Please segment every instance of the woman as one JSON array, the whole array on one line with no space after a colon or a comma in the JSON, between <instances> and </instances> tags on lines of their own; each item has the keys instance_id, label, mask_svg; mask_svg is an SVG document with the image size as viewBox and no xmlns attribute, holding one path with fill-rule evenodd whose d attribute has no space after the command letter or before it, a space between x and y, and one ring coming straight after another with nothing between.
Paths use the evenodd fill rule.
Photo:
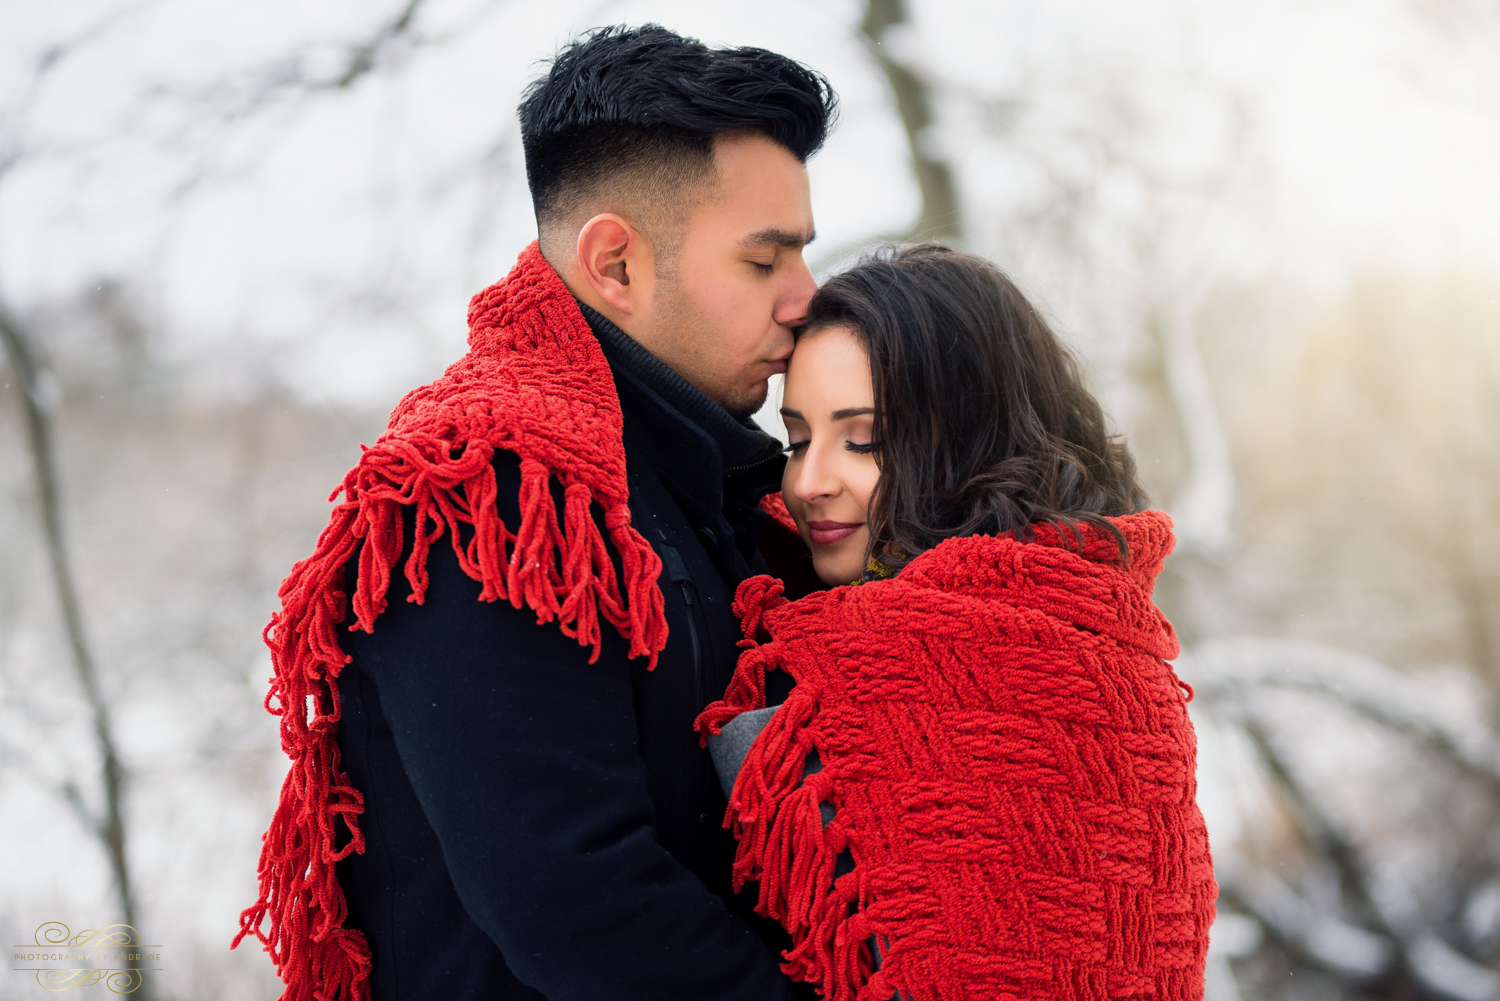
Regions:
<instances>
[{"instance_id":1,"label":"woman","mask_svg":"<svg viewBox=\"0 0 1500 1001\"><path fill-rule=\"evenodd\" d=\"M1216 889L1194 786L1195 743L1180 685L1164 661L1179 652L1173 630L1149 598L1172 541L1169 518L1148 510L1126 447L1108 436L1102 412L1063 345L1003 273L979 258L925 245L882 251L828 282L814 298L787 375L782 412L791 441L781 497L826 589L789 603L771 577L746 580L736 597L748 647L724 700L709 706L697 721L731 787L727 820L739 839L735 884L759 879L759 910L781 921L794 938L784 969L837 1001L1033 998L1199 998ZM766 707L766 688L783 689L794 682L782 705Z\"/></svg>"}]
</instances>

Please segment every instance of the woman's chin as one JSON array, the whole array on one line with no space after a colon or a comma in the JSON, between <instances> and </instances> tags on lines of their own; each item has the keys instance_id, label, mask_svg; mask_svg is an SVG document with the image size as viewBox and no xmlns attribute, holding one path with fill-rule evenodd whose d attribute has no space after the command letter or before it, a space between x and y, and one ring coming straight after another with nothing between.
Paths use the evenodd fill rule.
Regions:
<instances>
[{"instance_id":1,"label":"woman's chin","mask_svg":"<svg viewBox=\"0 0 1500 1001\"><path fill-rule=\"evenodd\" d=\"M845 585L862 578L865 568L865 562L863 557L864 547L861 543L858 547L848 547L852 552L833 552L821 555L815 552L813 556L813 567L816 574L823 583L830 586ZM838 547L827 547L842 549L846 548L842 545Z\"/></svg>"}]
</instances>

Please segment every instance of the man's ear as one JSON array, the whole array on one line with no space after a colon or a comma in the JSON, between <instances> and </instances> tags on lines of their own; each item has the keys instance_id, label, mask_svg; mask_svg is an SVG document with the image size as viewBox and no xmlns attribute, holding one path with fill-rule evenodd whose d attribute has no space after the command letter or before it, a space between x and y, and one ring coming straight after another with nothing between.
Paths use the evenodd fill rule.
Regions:
<instances>
[{"instance_id":1,"label":"man's ear","mask_svg":"<svg viewBox=\"0 0 1500 1001\"><path fill-rule=\"evenodd\" d=\"M639 312L649 301L654 262L651 245L633 225L615 213L602 213L588 220L580 229L577 242L578 277L587 290L614 310L627 317Z\"/></svg>"}]
</instances>

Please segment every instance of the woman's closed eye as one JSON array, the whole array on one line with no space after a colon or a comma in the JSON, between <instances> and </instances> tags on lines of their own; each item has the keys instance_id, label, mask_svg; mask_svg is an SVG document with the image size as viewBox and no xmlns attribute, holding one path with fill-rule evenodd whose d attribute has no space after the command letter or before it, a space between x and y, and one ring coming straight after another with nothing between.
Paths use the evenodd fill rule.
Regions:
<instances>
[{"instance_id":1,"label":"woman's closed eye","mask_svg":"<svg viewBox=\"0 0 1500 1001\"><path fill-rule=\"evenodd\" d=\"M857 454L869 454L875 450L875 443L862 443L845 440L843 446L847 451ZM806 448L810 444L810 439L790 442L782 451L789 454L796 454Z\"/></svg>"}]
</instances>

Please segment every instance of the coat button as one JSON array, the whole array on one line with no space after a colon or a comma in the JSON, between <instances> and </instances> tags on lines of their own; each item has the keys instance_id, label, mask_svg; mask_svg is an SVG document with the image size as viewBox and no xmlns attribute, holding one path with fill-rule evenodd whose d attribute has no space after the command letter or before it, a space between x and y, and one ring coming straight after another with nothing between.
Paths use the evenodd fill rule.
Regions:
<instances>
[{"instance_id":1,"label":"coat button","mask_svg":"<svg viewBox=\"0 0 1500 1001\"><path fill-rule=\"evenodd\" d=\"M718 542L717 537L711 528L705 527L701 527L696 530L703 541L707 549L711 552L716 551L718 547Z\"/></svg>"}]
</instances>

